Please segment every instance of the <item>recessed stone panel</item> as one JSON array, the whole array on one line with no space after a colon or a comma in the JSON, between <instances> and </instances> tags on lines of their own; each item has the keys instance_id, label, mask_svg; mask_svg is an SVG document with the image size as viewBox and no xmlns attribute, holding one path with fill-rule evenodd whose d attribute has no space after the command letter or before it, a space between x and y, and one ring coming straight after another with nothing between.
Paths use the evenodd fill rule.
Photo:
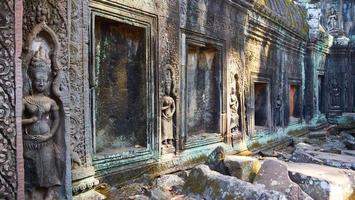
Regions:
<instances>
[{"instance_id":1,"label":"recessed stone panel","mask_svg":"<svg viewBox=\"0 0 355 200\"><path fill-rule=\"evenodd\" d=\"M96 153L101 154L112 154L128 150L132 148L142 148L146 146L147 97L146 96L146 59L145 30L142 28L100 17L96 17L95 22L95 79L94 77L95 91L94 104L96 144Z\"/></svg>"},{"instance_id":2,"label":"recessed stone panel","mask_svg":"<svg viewBox=\"0 0 355 200\"><path fill-rule=\"evenodd\" d=\"M211 47L205 47L189 46L188 51L187 72L187 89L186 93L187 103L187 121L188 133L190 136L205 133L218 133L219 99L219 72L220 68L218 60L218 53L216 49Z\"/></svg>"}]
</instances>

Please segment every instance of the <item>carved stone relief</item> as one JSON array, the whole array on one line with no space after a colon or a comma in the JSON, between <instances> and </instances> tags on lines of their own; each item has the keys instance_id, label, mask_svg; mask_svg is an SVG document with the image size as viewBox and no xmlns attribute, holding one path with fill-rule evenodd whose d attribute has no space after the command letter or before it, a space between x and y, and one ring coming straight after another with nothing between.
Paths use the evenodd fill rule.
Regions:
<instances>
[{"instance_id":1,"label":"carved stone relief","mask_svg":"<svg viewBox=\"0 0 355 200\"><path fill-rule=\"evenodd\" d=\"M331 79L329 83L330 85L330 103L331 109L339 109L341 104L341 89L338 81L335 75L331 76Z\"/></svg>"},{"instance_id":2,"label":"carved stone relief","mask_svg":"<svg viewBox=\"0 0 355 200\"><path fill-rule=\"evenodd\" d=\"M14 24L15 26L14 1L12 0L5 1L0 1L1 10L0 11L0 199L15 199L16 197L17 184L16 161L16 150L15 114L14 115L15 107L15 96L14 69L15 63L14 61L15 45L14 41L15 37Z\"/></svg>"},{"instance_id":3,"label":"carved stone relief","mask_svg":"<svg viewBox=\"0 0 355 200\"><path fill-rule=\"evenodd\" d=\"M84 9L83 4L78 0L71 0L71 19L70 48L69 46L70 54L70 66L69 70L70 88L70 120L71 124L70 131L72 162L73 168L77 168L82 166L86 166L90 163L87 159L87 155L85 141L85 124L89 124L84 119L85 114L83 105L88 102L84 102L84 79L85 75L84 70L84 66L88 65L84 61L83 49L85 48L84 43L84 32L88 30L81 26L87 26L83 20Z\"/></svg>"},{"instance_id":4,"label":"carved stone relief","mask_svg":"<svg viewBox=\"0 0 355 200\"><path fill-rule=\"evenodd\" d=\"M276 126L281 126L282 124L282 116L283 118L282 113L282 87L281 83L280 83L277 90L277 96L275 100L274 119L275 123L273 124Z\"/></svg>"},{"instance_id":5,"label":"carved stone relief","mask_svg":"<svg viewBox=\"0 0 355 200\"><path fill-rule=\"evenodd\" d=\"M327 17L327 27L328 31L333 31L337 29L338 27L338 19L337 12L335 8L336 7L331 7L329 13Z\"/></svg>"},{"instance_id":6,"label":"carved stone relief","mask_svg":"<svg viewBox=\"0 0 355 200\"><path fill-rule=\"evenodd\" d=\"M230 125L232 134L238 132L239 124L239 113L238 115L239 102L235 92L235 88L232 88L231 94L230 96L230 100L231 120Z\"/></svg>"},{"instance_id":7,"label":"carved stone relief","mask_svg":"<svg viewBox=\"0 0 355 200\"><path fill-rule=\"evenodd\" d=\"M165 82L164 87L165 85L165 93L163 97L162 96L162 101L161 114L162 112L161 120L162 128L161 126L162 134L162 141L164 145L172 145L172 143L174 139L174 121L175 105L175 101L173 97L174 85L174 72L173 68L169 65L166 66Z\"/></svg>"},{"instance_id":8,"label":"carved stone relief","mask_svg":"<svg viewBox=\"0 0 355 200\"><path fill-rule=\"evenodd\" d=\"M238 134L239 132L240 125L239 121L240 115L239 109L240 101L240 91L238 75L236 73L234 76L235 82L235 86L231 88L230 101L230 125L231 133L234 134Z\"/></svg>"},{"instance_id":9,"label":"carved stone relief","mask_svg":"<svg viewBox=\"0 0 355 200\"><path fill-rule=\"evenodd\" d=\"M26 194L26 199L48 199L59 198L56 192L57 186L61 186L60 163L60 149L55 139L57 134L60 123L59 106L55 99L49 96L54 93L50 89L52 75L51 62L47 53L41 45L33 57L28 68L28 75L30 79L30 94L24 96L23 103L24 112L22 122L24 129L23 137L24 141L25 174Z\"/></svg>"},{"instance_id":10,"label":"carved stone relief","mask_svg":"<svg viewBox=\"0 0 355 200\"><path fill-rule=\"evenodd\" d=\"M67 2L53 2L49 0L24 1L24 12L23 31L24 35L23 60L23 83L24 87L23 94L23 129L25 168L25 189L26 199L69 199L72 193L67 191L70 186L70 181L67 174L70 167L67 143L69 130L69 101L68 94L69 90L68 69L68 41L66 17L67 17Z\"/></svg>"}]
</instances>

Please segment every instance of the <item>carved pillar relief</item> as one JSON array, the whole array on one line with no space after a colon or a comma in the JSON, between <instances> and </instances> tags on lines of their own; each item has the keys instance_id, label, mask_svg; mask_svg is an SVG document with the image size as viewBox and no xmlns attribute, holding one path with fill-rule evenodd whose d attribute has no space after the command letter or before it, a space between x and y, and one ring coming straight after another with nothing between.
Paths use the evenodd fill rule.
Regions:
<instances>
[{"instance_id":1,"label":"carved pillar relief","mask_svg":"<svg viewBox=\"0 0 355 200\"><path fill-rule=\"evenodd\" d=\"M161 100L161 136L162 144L167 148L172 147L174 142L176 143L176 128L175 130L176 124L176 120L175 116L176 106L175 97L176 99L177 93L175 89L175 75L174 70L171 65L166 65L165 70L164 77L165 81L163 87L164 85L164 93ZM175 147L176 149L176 144Z\"/></svg>"},{"instance_id":2,"label":"carved pillar relief","mask_svg":"<svg viewBox=\"0 0 355 200\"><path fill-rule=\"evenodd\" d=\"M71 125L70 129L71 141L71 151L73 162L73 167L80 167L89 165L90 161L87 157L85 141L85 122L84 115L85 117L84 108L82 105L86 105L84 101L84 80L85 75L84 70L84 65L87 66L87 62L84 63L85 59L87 60L88 55L83 55L85 34L87 33L87 29L86 29L81 26L85 26L88 21L84 22L83 16L84 12L83 2L76 0L71 0L71 23L70 44L69 48L70 52L70 61L69 76L71 85L70 86L71 91L70 94L70 99L71 103L70 110L71 114L70 117Z\"/></svg>"},{"instance_id":3,"label":"carved pillar relief","mask_svg":"<svg viewBox=\"0 0 355 200\"><path fill-rule=\"evenodd\" d=\"M15 116L14 112L15 110L15 79L14 75L15 71L15 61L14 57L15 49L15 2L11 0L0 1L1 10L0 11L0 199L15 199L16 197L17 184L16 161L16 145Z\"/></svg>"},{"instance_id":4,"label":"carved pillar relief","mask_svg":"<svg viewBox=\"0 0 355 200\"><path fill-rule=\"evenodd\" d=\"M64 160L62 156L63 150L60 141L62 132L58 130L61 124L59 102L54 98L59 98L54 92L54 87L50 88L51 84L56 85L51 81L53 74L51 61L48 57L49 51L46 51L44 46L39 46L27 69L27 73L29 77L30 93L24 94L23 103L23 110L24 110L22 122L24 129L23 135L24 143L25 174L26 196L27 199L48 199L59 198L58 189L62 184L62 180L61 169L63 169Z\"/></svg>"},{"instance_id":5,"label":"carved pillar relief","mask_svg":"<svg viewBox=\"0 0 355 200\"><path fill-rule=\"evenodd\" d=\"M46 199L50 198L71 199L71 184L69 150L68 152L69 135L69 100L68 95L69 91L68 72L67 74L68 62L67 11L67 2L63 1L59 2L55 2L44 0L35 0L24 2L24 15L23 30L24 34L23 61L23 83L24 87L23 94L23 117L22 122L24 129L23 129L25 168L25 190L27 199Z\"/></svg>"},{"instance_id":6,"label":"carved pillar relief","mask_svg":"<svg viewBox=\"0 0 355 200\"><path fill-rule=\"evenodd\" d=\"M97 199L103 198L99 194L91 190L95 186L100 182L94 177L95 171L92 165L90 154L92 144L91 140L90 109L88 111L84 105L89 105L90 98L88 88L88 60L89 56L88 45L88 27L90 22L88 12L88 6L86 1L75 0L71 0L70 21L69 45L70 59L69 77L70 85L70 151L72 175L72 192L74 196L73 199L88 198L88 196L82 197L82 195L88 195L84 193L90 190L90 198Z\"/></svg>"},{"instance_id":7,"label":"carved pillar relief","mask_svg":"<svg viewBox=\"0 0 355 200\"><path fill-rule=\"evenodd\" d=\"M231 88L230 99L229 105L230 109L230 115L229 119L230 123L230 131L228 131L232 133L232 143L234 139L238 139L236 140L242 139L241 124L241 111L240 113L241 107L240 109L241 101L240 82L238 74L235 74L234 77L235 81L234 82L233 80L234 84Z\"/></svg>"}]
</instances>

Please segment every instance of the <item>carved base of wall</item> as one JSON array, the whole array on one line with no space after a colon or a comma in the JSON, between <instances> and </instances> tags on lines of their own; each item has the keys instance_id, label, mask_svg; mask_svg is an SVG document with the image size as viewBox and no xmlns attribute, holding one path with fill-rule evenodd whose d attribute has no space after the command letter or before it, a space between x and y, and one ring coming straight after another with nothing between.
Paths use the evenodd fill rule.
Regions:
<instances>
[{"instance_id":1,"label":"carved base of wall","mask_svg":"<svg viewBox=\"0 0 355 200\"><path fill-rule=\"evenodd\" d=\"M99 193L92 189L88 191L75 196L73 196L73 200L102 200L107 198L103 195Z\"/></svg>"},{"instance_id":2,"label":"carved base of wall","mask_svg":"<svg viewBox=\"0 0 355 200\"><path fill-rule=\"evenodd\" d=\"M173 145L163 145L162 150L162 155L171 153L175 153L175 149Z\"/></svg>"},{"instance_id":3,"label":"carved base of wall","mask_svg":"<svg viewBox=\"0 0 355 200\"><path fill-rule=\"evenodd\" d=\"M104 196L94 190L94 187L98 185L99 184L99 180L98 180L94 177L95 173L94 168L92 167L80 167L82 168L74 169L72 171L72 175L73 181L72 185L73 199L79 200L94 199L104 199Z\"/></svg>"}]
</instances>

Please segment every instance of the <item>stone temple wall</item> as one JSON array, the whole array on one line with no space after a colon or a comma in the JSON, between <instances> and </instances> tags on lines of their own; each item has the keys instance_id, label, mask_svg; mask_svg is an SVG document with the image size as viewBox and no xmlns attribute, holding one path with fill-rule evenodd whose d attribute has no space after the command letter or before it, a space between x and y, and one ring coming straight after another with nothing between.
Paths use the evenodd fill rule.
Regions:
<instances>
[{"instance_id":1,"label":"stone temple wall","mask_svg":"<svg viewBox=\"0 0 355 200\"><path fill-rule=\"evenodd\" d=\"M317 96L313 102L309 99L308 104L317 104L318 110L313 110L312 113L322 113L327 115L328 119L333 119L345 112L352 112L354 104L353 89L354 88L353 79L352 53L354 46L353 32L354 6L354 2L350 1L319 0L310 2L298 1L298 3L307 9L308 21L310 26L309 39L309 51L314 53L308 53L309 61L309 70L314 69L314 65L318 65L317 73L313 73L314 77L311 76L308 80L315 83L320 87L313 89L315 95L308 96ZM307 91L311 94L312 90ZM309 112L307 115L312 116ZM314 61L317 63L312 63Z\"/></svg>"},{"instance_id":2,"label":"stone temple wall","mask_svg":"<svg viewBox=\"0 0 355 200\"><path fill-rule=\"evenodd\" d=\"M327 86L320 92L319 82L327 83L325 62L328 51L325 40L309 43L307 18L306 10L291 1L215 0L62 0L34 0L2 3L6 11L0 11L0 45L2 45L0 64L0 144L1 148L0 163L4 161L0 168L0 198L21 199L43 199L47 195L55 195L60 199L82 198L98 195L92 190L100 181L115 184L137 177L145 173L158 174L190 167L205 160L217 146L221 146L230 153L280 140L287 135L288 131L302 128L322 111L328 109L319 96L326 96Z\"/></svg>"}]
</instances>

